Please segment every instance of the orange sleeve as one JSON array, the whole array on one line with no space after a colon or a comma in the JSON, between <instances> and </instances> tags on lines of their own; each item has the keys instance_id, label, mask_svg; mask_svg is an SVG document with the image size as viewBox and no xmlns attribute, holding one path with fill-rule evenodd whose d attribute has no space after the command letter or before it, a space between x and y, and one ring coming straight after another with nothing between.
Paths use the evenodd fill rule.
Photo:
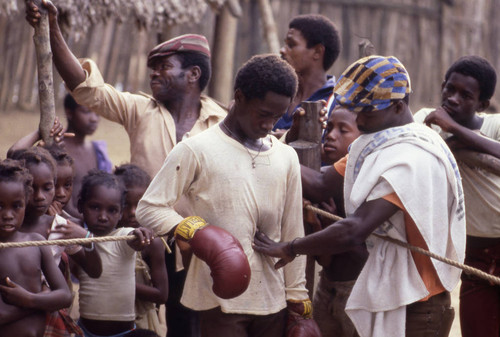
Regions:
<instances>
[{"instance_id":1,"label":"orange sleeve","mask_svg":"<svg viewBox=\"0 0 500 337\"><path fill-rule=\"evenodd\" d=\"M425 255L412 251L411 253L418 271L430 295L420 301L426 301L431 297L445 291L445 289L442 285L435 269L429 257ZM405 226L408 244L428 250L427 244L426 243L413 220L407 212L400 199L395 192L383 197L383 199L388 201L400 208L404 213Z\"/></svg>"},{"instance_id":2,"label":"orange sleeve","mask_svg":"<svg viewBox=\"0 0 500 337\"><path fill-rule=\"evenodd\" d=\"M340 159L336 162L333 165L335 169L341 176L345 177L346 165L347 165L348 153L347 155Z\"/></svg>"}]
</instances>

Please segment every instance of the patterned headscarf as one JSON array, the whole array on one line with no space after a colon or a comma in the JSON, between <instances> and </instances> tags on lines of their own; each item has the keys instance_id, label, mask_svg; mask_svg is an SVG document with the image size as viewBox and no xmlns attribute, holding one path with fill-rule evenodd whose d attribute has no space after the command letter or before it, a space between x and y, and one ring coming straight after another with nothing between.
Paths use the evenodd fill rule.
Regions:
<instances>
[{"instance_id":1,"label":"patterned headscarf","mask_svg":"<svg viewBox=\"0 0 500 337\"><path fill-rule=\"evenodd\" d=\"M352 64L343 72L334 88L334 92L336 104L343 106L355 112L359 112L365 110L382 110L388 107L396 100L402 99L411 92L410 78L403 64L395 56L379 56L374 55L362 58Z\"/></svg>"},{"instance_id":2,"label":"patterned headscarf","mask_svg":"<svg viewBox=\"0 0 500 337\"><path fill-rule=\"evenodd\" d=\"M153 60L159 57L166 57L176 53L185 52L195 52L211 57L210 51L209 44L207 40L204 36L195 34L185 34L169 40L162 43L153 48L148 55L148 59L147 63L148 67L151 67L153 63Z\"/></svg>"}]
</instances>

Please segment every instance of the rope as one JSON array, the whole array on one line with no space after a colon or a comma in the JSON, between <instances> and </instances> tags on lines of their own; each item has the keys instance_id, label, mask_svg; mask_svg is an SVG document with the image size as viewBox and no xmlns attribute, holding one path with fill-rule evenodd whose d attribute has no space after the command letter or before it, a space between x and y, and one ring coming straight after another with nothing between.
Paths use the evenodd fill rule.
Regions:
<instances>
[{"instance_id":1,"label":"rope","mask_svg":"<svg viewBox=\"0 0 500 337\"><path fill-rule=\"evenodd\" d=\"M392 238L372 233L372 235L400 246L427 256L463 270L467 273L487 280L493 284L500 285L500 278L484 272L476 268L471 267L453 260L435 254L419 247L413 246L405 242ZM31 241L0 243L0 249L7 248L37 246L59 245L62 246L78 244L85 244L95 242L121 241L135 239L136 235L127 235L123 236L110 236L87 238L65 239L51 240ZM342 220L343 218L318 208L311 205L306 205L304 208L331 220L336 221ZM168 246L164 240L163 241L166 247Z\"/></svg>"},{"instance_id":2,"label":"rope","mask_svg":"<svg viewBox=\"0 0 500 337\"><path fill-rule=\"evenodd\" d=\"M387 241L408 249L414 252L417 252L458 268L464 270L465 272L487 280L493 284L500 285L500 278L487 273L480 270L447 258L443 257L419 247L413 246L405 242L390 237L384 236L378 234L372 233L372 235ZM320 209L311 205L306 205L304 208L322 216L328 219L336 221L342 220L343 218Z\"/></svg>"},{"instance_id":3,"label":"rope","mask_svg":"<svg viewBox=\"0 0 500 337\"><path fill-rule=\"evenodd\" d=\"M127 235L125 236L108 236L88 238L63 239L51 240L29 241L20 242L16 242L0 243L0 249L6 248L10 248L17 247L15 248L34 246L42 246L57 245L62 246L78 244L85 244L93 242L123 241L135 239L137 237L134 235Z\"/></svg>"},{"instance_id":4,"label":"rope","mask_svg":"<svg viewBox=\"0 0 500 337\"><path fill-rule=\"evenodd\" d=\"M7 248L18 248L34 246L46 246L53 245L66 246L68 245L81 244L79 245L95 242L123 241L135 239L137 237L134 235L125 235L123 236L109 236L86 238L64 239L48 240L32 241L16 242L0 243L0 249ZM169 254L173 253L165 240L162 236L159 236L165 248Z\"/></svg>"}]
</instances>

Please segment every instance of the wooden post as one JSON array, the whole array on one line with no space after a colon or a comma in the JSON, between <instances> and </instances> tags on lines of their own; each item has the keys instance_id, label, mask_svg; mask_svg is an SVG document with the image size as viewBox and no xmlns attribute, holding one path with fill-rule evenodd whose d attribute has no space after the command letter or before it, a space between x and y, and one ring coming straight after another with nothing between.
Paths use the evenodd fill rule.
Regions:
<instances>
[{"instance_id":1,"label":"wooden post","mask_svg":"<svg viewBox=\"0 0 500 337\"><path fill-rule=\"evenodd\" d=\"M214 38L214 42L212 50L212 77L210 87L210 96L227 105L232 98L232 88L234 61L234 57L237 31L237 19L231 13L229 9L225 6L217 17Z\"/></svg>"},{"instance_id":2,"label":"wooden post","mask_svg":"<svg viewBox=\"0 0 500 337\"><path fill-rule=\"evenodd\" d=\"M305 101L300 104L305 111L305 115L300 117L298 141L297 140L288 144L295 149L298 155L300 163L303 165L319 171L321 167L321 145L322 129L319 122L320 112L324 106L322 102L318 101L314 102ZM306 288L308 289L310 298L313 298L315 271L315 267L316 263L314 257L308 255L307 259L306 270ZM305 235L312 233L312 228L308 225L304 223Z\"/></svg>"},{"instance_id":3,"label":"wooden post","mask_svg":"<svg viewBox=\"0 0 500 337\"><path fill-rule=\"evenodd\" d=\"M40 108L40 118L39 129L43 140L47 145L51 145L53 140L50 137L50 131L53 125L55 117L55 104L53 84L52 59L52 55L50 43L48 14L42 5L41 0L27 0L26 5L33 1L38 7L41 15L39 23L35 28L34 36L33 37L37 60L38 85Z\"/></svg>"},{"instance_id":4,"label":"wooden post","mask_svg":"<svg viewBox=\"0 0 500 337\"><path fill-rule=\"evenodd\" d=\"M261 15L261 19L263 23L263 27L265 38L267 42L269 49L270 53L278 54L280 49L280 43L277 31L276 25L269 0L258 0L259 10Z\"/></svg>"}]
</instances>

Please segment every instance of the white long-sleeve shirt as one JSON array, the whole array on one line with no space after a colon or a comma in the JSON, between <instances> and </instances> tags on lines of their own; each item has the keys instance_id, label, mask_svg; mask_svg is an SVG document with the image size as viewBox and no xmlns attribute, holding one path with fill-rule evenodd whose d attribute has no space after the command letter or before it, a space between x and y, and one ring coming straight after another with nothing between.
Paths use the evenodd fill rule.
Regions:
<instances>
[{"instance_id":1,"label":"white long-sleeve shirt","mask_svg":"<svg viewBox=\"0 0 500 337\"><path fill-rule=\"evenodd\" d=\"M299 161L294 150L271 136L272 146L269 150L259 153L248 149L222 132L218 125L178 144L168 156L163 166L152 182L139 203L136 214L138 220L142 225L153 229L156 234L166 234L183 219L172 207L182 195L186 196L195 215L200 216L209 223L225 229L239 240L248 258L252 273L249 287L243 294L233 299L225 300L216 296L211 289L212 281L208 265L193 255L188 272L181 303L194 310L206 310L220 306L223 312L262 315L273 313L285 308L287 299L301 300L308 298L305 282L305 256L299 257L280 270L273 269L276 260L255 252L251 245L258 228L275 241L288 241L304 236L302 217L302 199ZM252 168L252 159L255 155L256 168Z\"/></svg>"}]
</instances>

